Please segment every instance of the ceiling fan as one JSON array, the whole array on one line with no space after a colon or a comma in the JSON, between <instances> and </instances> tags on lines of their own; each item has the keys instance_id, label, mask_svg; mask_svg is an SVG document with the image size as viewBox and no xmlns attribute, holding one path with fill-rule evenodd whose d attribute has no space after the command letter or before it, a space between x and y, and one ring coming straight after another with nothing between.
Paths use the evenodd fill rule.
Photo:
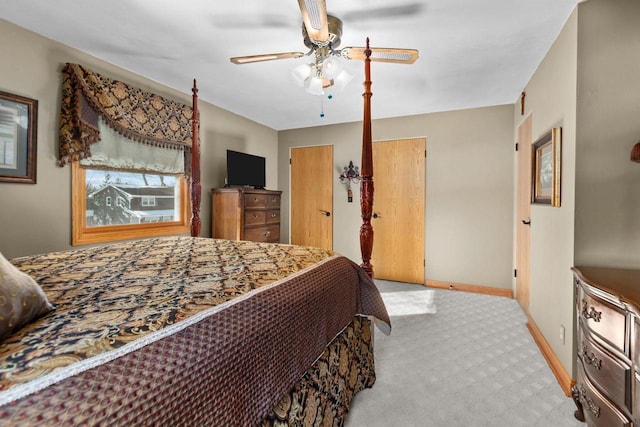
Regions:
<instances>
[{"instance_id":1,"label":"ceiling fan","mask_svg":"<svg viewBox=\"0 0 640 427\"><path fill-rule=\"evenodd\" d=\"M299 52L284 52L234 57L230 58L231 63L242 64L310 56L313 60L308 64L302 64L292 70L292 76L296 82L310 93L317 95L323 95L323 89L335 85L342 88L352 78L341 65L341 60L365 60L365 47L346 47L339 49L342 33L342 20L326 13L326 0L298 0L303 20L302 31L304 44L310 49L307 53ZM371 52L370 61L409 64L414 63L418 57L418 51L414 49L386 48L375 48L370 48Z\"/></svg>"}]
</instances>

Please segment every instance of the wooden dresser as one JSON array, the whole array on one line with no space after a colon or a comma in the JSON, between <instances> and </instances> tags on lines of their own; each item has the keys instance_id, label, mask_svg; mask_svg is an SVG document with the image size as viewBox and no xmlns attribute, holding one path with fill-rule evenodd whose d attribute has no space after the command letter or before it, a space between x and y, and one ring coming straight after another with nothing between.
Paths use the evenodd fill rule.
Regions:
<instances>
[{"instance_id":1,"label":"wooden dresser","mask_svg":"<svg viewBox=\"0 0 640 427\"><path fill-rule=\"evenodd\" d=\"M609 427L640 425L640 270L587 267L573 267L576 290L577 342L577 381L572 390L572 396L578 408L574 415L581 421L586 421L588 426Z\"/></svg>"},{"instance_id":2,"label":"wooden dresser","mask_svg":"<svg viewBox=\"0 0 640 427\"><path fill-rule=\"evenodd\" d=\"M242 188L218 188L212 190L212 237L217 238L235 240L246 240L264 242L280 242L280 211L281 191L261 190Z\"/></svg>"}]
</instances>

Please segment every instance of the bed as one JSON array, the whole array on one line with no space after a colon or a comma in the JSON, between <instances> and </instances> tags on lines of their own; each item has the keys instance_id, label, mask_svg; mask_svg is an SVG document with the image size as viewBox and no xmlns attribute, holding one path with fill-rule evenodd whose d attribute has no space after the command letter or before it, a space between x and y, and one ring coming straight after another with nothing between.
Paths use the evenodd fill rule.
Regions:
<instances>
[{"instance_id":1,"label":"bed","mask_svg":"<svg viewBox=\"0 0 640 427\"><path fill-rule=\"evenodd\" d=\"M385 333L390 333L390 322L381 298L372 280L373 270L370 261L373 233L370 223L373 193L370 117L371 91L369 49L366 43L362 178L362 227L360 233L363 266L327 250L299 246L201 238L199 214L200 190L197 133L197 90L194 85L192 167L192 236L161 237L12 259L10 264L36 281L55 310L44 309L34 320L5 337L0 346L0 425L222 425L226 426L271 425L342 425L354 394L375 382L372 321Z\"/></svg>"}]
</instances>

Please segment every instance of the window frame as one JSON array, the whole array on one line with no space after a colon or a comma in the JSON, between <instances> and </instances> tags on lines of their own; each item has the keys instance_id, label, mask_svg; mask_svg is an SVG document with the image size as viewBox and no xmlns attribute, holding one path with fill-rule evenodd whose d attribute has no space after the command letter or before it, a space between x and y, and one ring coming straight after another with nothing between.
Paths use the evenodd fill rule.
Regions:
<instances>
[{"instance_id":1,"label":"window frame","mask_svg":"<svg viewBox=\"0 0 640 427\"><path fill-rule=\"evenodd\" d=\"M141 206L144 207L156 207L157 205L156 197L154 196L141 196ZM148 203L151 202L153 203Z\"/></svg>"},{"instance_id":2,"label":"window frame","mask_svg":"<svg viewBox=\"0 0 640 427\"><path fill-rule=\"evenodd\" d=\"M183 176L179 177L180 192L179 221L149 223L90 227L86 226L86 169L80 166L77 160L71 163L72 173L72 246L96 243L114 242L124 240L190 233L191 212L190 199L187 182Z\"/></svg>"}]
</instances>

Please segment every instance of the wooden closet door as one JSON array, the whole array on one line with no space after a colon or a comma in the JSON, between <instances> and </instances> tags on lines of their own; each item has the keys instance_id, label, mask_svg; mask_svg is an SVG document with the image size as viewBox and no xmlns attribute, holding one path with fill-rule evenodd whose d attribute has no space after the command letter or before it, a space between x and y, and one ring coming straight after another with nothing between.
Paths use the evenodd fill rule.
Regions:
<instances>
[{"instance_id":1,"label":"wooden closet door","mask_svg":"<svg viewBox=\"0 0 640 427\"><path fill-rule=\"evenodd\" d=\"M333 146L318 146L314 147L291 148L291 244L310 246L333 250Z\"/></svg>"},{"instance_id":2,"label":"wooden closet door","mask_svg":"<svg viewBox=\"0 0 640 427\"><path fill-rule=\"evenodd\" d=\"M530 252L531 226L530 222L531 202L531 191L532 119L531 115L518 127L518 150L517 154L518 172L518 181L516 239L516 298L520 304L525 313L529 313L530 276Z\"/></svg>"},{"instance_id":3,"label":"wooden closet door","mask_svg":"<svg viewBox=\"0 0 640 427\"><path fill-rule=\"evenodd\" d=\"M374 197L374 217L372 221L374 230L374 240L372 262L376 278L403 282L424 284L424 253L426 140L423 138L376 142L373 143L374 173L375 192Z\"/></svg>"}]
</instances>

